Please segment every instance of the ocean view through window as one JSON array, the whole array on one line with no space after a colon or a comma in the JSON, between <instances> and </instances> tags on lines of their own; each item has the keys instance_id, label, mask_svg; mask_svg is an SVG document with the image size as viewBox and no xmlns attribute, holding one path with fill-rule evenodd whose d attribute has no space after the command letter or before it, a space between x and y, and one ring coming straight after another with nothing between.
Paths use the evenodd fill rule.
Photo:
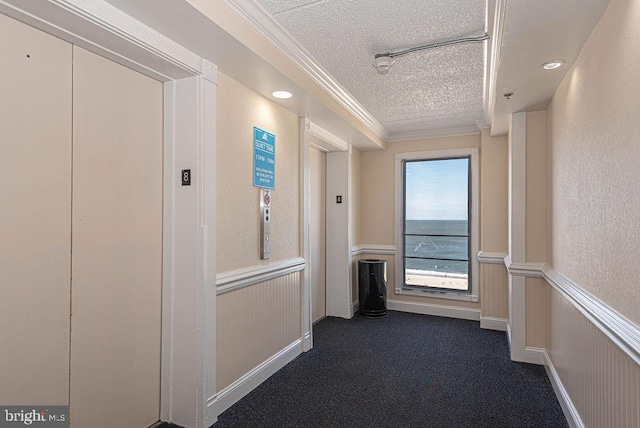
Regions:
<instances>
[{"instance_id":1,"label":"ocean view through window","mask_svg":"<svg viewBox=\"0 0 640 428\"><path fill-rule=\"evenodd\" d=\"M403 275L402 287L415 290L426 289L437 292L468 293L471 289L470 284L471 236L470 231L471 209L471 167L470 156L453 158L405 160L403 167L403 193L402 258Z\"/></svg>"}]
</instances>

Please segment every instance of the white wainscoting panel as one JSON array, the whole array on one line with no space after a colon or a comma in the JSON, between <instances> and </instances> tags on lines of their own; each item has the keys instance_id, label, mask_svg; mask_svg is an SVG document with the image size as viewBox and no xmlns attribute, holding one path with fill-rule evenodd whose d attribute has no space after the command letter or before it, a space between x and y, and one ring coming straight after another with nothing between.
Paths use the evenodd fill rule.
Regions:
<instances>
[{"instance_id":1,"label":"white wainscoting panel","mask_svg":"<svg viewBox=\"0 0 640 428\"><path fill-rule=\"evenodd\" d=\"M298 339L290 344L225 388L208 400L208 407L214 407L216 415L218 415L226 410L287 364L297 357L301 353L302 347L302 340Z\"/></svg>"},{"instance_id":2,"label":"white wainscoting panel","mask_svg":"<svg viewBox=\"0 0 640 428\"><path fill-rule=\"evenodd\" d=\"M547 308L548 293L550 288L544 279L540 278L525 278L526 310L525 320L526 332L525 342L527 347L532 347L543 348L545 344L546 327L548 315Z\"/></svg>"},{"instance_id":3,"label":"white wainscoting panel","mask_svg":"<svg viewBox=\"0 0 640 428\"><path fill-rule=\"evenodd\" d=\"M246 287L273 279L287 274L302 271L305 267L305 261L302 257L269 264L264 266L251 267L223 273L216 275L217 294L220 295Z\"/></svg>"},{"instance_id":4,"label":"white wainscoting panel","mask_svg":"<svg viewBox=\"0 0 640 428\"><path fill-rule=\"evenodd\" d=\"M575 421L575 426L598 427L640 427L640 365L617 343L611 340L609 336L561 293L554 288L549 299L550 312L549 317L550 326L546 346L551 368L555 370L555 383L562 386L561 393L558 398L566 403L563 407L567 418Z\"/></svg>"},{"instance_id":5,"label":"white wainscoting panel","mask_svg":"<svg viewBox=\"0 0 640 428\"><path fill-rule=\"evenodd\" d=\"M503 263L503 259L500 259L502 264L498 264L492 263L488 264L482 263L480 266L480 298L482 314L483 317L489 317L505 319L508 317L508 273Z\"/></svg>"},{"instance_id":6,"label":"white wainscoting panel","mask_svg":"<svg viewBox=\"0 0 640 428\"><path fill-rule=\"evenodd\" d=\"M217 390L222 391L260 366L297 340L302 340L301 299L302 284L300 272L292 272L248 287L244 287L218 296L217 331Z\"/></svg>"}]
</instances>

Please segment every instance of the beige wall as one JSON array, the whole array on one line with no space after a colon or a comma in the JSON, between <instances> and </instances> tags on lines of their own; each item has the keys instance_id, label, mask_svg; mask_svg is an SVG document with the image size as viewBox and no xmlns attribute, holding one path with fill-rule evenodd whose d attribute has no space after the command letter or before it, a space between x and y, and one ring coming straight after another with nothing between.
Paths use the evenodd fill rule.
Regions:
<instances>
[{"instance_id":1,"label":"beige wall","mask_svg":"<svg viewBox=\"0 0 640 428\"><path fill-rule=\"evenodd\" d=\"M547 192L546 111L526 112L526 141L525 154L526 158L525 185L525 261L533 263L546 263L546 212ZM546 282L539 278L525 278L525 296L526 300L525 313L525 344L530 347L543 348L545 337L545 319L547 315L545 301L548 291Z\"/></svg>"},{"instance_id":2,"label":"beige wall","mask_svg":"<svg viewBox=\"0 0 640 428\"><path fill-rule=\"evenodd\" d=\"M508 249L508 142L507 136L497 137L491 137L489 129L483 129L481 136L480 167L480 240L479 250L490 253L506 253ZM481 317L508 318L508 275L504 265L492 264L480 264L480 295Z\"/></svg>"},{"instance_id":3,"label":"beige wall","mask_svg":"<svg viewBox=\"0 0 640 428\"><path fill-rule=\"evenodd\" d=\"M299 121L296 116L220 72L217 93L217 164L217 269L218 273L254 266L261 263L259 256L260 244L259 238L260 224L260 190L253 186L253 126L258 127L276 135L276 154L275 189L272 193L271 261L283 260L299 256L299 138Z\"/></svg>"},{"instance_id":4,"label":"beige wall","mask_svg":"<svg viewBox=\"0 0 640 428\"><path fill-rule=\"evenodd\" d=\"M299 191L300 174L299 155L299 118L220 72L218 81L217 98L217 265L218 273L259 266L300 256L299 241L300 196ZM220 391L301 337L301 299L302 273L297 272L217 296L217 316L216 385L210 380L209 391ZM260 261L259 256L259 227L260 223L259 190L253 186L253 129L254 125L276 135L276 156L275 189L272 193L271 261Z\"/></svg>"},{"instance_id":5,"label":"beige wall","mask_svg":"<svg viewBox=\"0 0 640 428\"><path fill-rule=\"evenodd\" d=\"M638 222L640 206L637 178L640 174L640 123L636 117L640 107L640 62L637 54L640 50L640 3L632 0L612 0L608 7L554 96L547 110L547 213L546 260L553 268L635 323L640 324L640 295L638 291L640 240ZM541 296L527 280L527 345L540 343L539 318L530 320L530 312L540 313L539 304L544 301L542 309L546 323L543 335L545 346L562 382L586 427L640 427L640 367L569 302L548 284L547 296Z\"/></svg>"},{"instance_id":6,"label":"beige wall","mask_svg":"<svg viewBox=\"0 0 640 428\"><path fill-rule=\"evenodd\" d=\"M546 262L546 197L547 185L546 162L546 111L526 113L526 187L525 210L525 262L533 262L542 263Z\"/></svg>"},{"instance_id":7,"label":"beige wall","mask_svg":"<svg viewBox=\"0 0 640 428\"><path fill-rule=\"evenodd\" d=\"M405 142L389 144L386 151L369 151L361 152L360 157L361 162L360 166L361 194L360 236L361 244L382 245L395 245L394 227L395 209L395 154L401 153L460 148L480 147L481 141L480 135L469 135L456 137L438 138L409 142ZM387 293L388 299L394 300L464 307L479 308L480 304L476 302L466 302L395 294L395 257L363 254L364 258L384 259L388 261L387 266Z\"/></svg>"},{"instance_id":8,"label":"beige wall","mask_svg":"<svg viewBox=\"0 0 640 428\"><path fill-rule=\"evenodd\" d=\"M350 202L351 206L350 219L350 228L352 235L352 245L356 246L360 244L362 231L360 230L361 218L361 193L362 195L360 175L361 177L361 152L356 149L352 149L350 170L351 188L351 197Z\"/></svg>"},{"instance_id":9,"label":"beige wall","mask_svg":"<svg viewBox=\"0 0 640 428\"><path fill-rule=\"evenodd\" d=\"M640 175L640 122L637 115L640 110L640 65L638 54L640 50L640 2L632 0L612 0L554 97L548 109L549 203L549 223L551 238L548 261L555 269L609 305L636 324L640 324L640 294L637 287L640 274L640 229L639 225L640 197L638 182Z\"/></svg>"},{"instance_id":10,"label":"beige wall","mask_svg":"<svg viewBox=\"0 0 640 428\"><path fill-rule=\"evenodd\" d=\"M360 157L360 244L383 245L391 245L395 243L394 227L395 205L395 155L399 153L472 147L480 147L480 249L489 252L507 252L507 218L508 206L507 184L508 146L506 137L492 138L486 129L481 135L475 135L432 139L421 141L390 144L385 152L361 152ZM501 318L507 316L507 278L504 266L482 266L480 272L480 302L466 302L401 295L395 295L395 261L393 256L363 255L363 257L385 258L388 262L388 299L475 308L482 308L482 315ZM355 285L353 296L357 296ZM358 266L354 263L354 270Z\"/></svg>"},{"instance_id":11,"label":"beige wall","mask_svg":"<svg viewBox=\"0 0 640 428\"><path fill-rule=\"evenodd\" d=\"M383 245L395 245L394 227L395 205L395 154L400 153L461 148L480 147L480 135L470 135L458 137L437 138L418 141L394 143L389 145L386 151L367 151L361 152L361 214L360 239L362 244Z\"/></svg>"},{"instance_id":12,"label":"beige wall","mask_svg":"<svg viewBox=\"0 0 640 428\"><path fill-rule=\"evenodd\" d=\"M506 136L498 137L491 137L489 129L483 129L481 134L480 173L480 203L481 207L480 220L480 250L487 252L497 252L506 253L508 248L508 230L507 226L508 220L508 140Z\"/></svg>"},{"instance_id":13,"label":"beige wall","mask_svg":"<svg viewBox=\"0 0 640 428\"><path fill-rule=\"evenodd\" d=\"M351 196L350 201L351 205L350 226L350 230L352 234L352 246L357 247L361 242L361 219L362 213L361 208L361 197L362 193L361 180L361 152L352 148L351 161ZM358 284L357 261L352 262L351 294L353 303L358 301Z\"/></svg>"}]
</instances>

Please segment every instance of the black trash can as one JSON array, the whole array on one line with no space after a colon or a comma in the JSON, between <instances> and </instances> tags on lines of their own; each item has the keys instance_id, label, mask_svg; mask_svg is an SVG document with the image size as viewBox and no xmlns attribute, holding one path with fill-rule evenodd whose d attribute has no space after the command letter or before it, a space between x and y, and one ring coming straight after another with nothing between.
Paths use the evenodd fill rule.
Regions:
<instances>
[{"instance_id":1,"label":"black trash can","mask_svg":"<svg viewBox=\"0 0 640 428\"><path fill-rule=\"evenodd\" d=\"M387 272L385 260L368 259L358 260L359 307L359 314L365 317L375 318L387 316L386 286L387 284Z\"/></svg>"}]
</instances>

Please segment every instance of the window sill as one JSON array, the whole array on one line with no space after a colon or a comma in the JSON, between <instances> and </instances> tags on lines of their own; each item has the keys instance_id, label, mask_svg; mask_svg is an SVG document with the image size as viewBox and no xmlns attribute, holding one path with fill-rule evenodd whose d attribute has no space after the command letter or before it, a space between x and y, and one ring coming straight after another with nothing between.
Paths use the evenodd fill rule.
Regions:
<instances>
[{"instance_id":1,"label":"window sill","mask_svg":"<svg viewBox=\"0 0 640 428\"><path fill-rule=\"evenodd\" d=\"M419 290L400 288L395 288L395 295L404 295L427 298L434 298L448 300L466 301L475 302L479 302L477 294L466 294L451 292L443 292L427 290Z\"/></svg>"}]
</instances>

